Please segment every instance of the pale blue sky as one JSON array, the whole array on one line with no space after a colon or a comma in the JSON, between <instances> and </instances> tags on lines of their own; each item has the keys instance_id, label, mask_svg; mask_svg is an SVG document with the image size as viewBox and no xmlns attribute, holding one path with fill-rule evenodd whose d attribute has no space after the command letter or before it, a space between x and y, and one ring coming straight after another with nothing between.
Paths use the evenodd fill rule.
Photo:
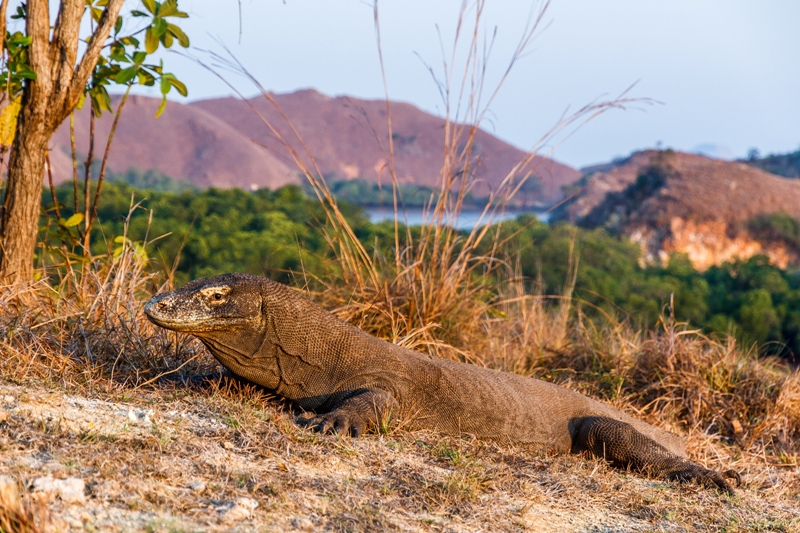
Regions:
<instances>
[{"instance_id":1,"label":"pale blue sky","mask_svg":"<svg viewBox=\"0 0 800 533\"><path fill-rule=\"evenodd\" d=\"M687 151L709 143L734 156L744 156L750 147L758 147L763 153L793 151L800 146L800 1L790 0L553 0L546 16L549 26L534 43L531 53L517 64L492 108L492 121L484 126L496 135L522 148L528 148L552 125L569 105L574 109L601 95L615 95L639 79L632 95L652 98L665 103L642 111L611 112L590 123L556 149L555 158L574 166L585 166L657 144ZM212 35L225 43L268 90L282 92L311 87L327 94L375 98L383 97L373 22L372 2L357 0L242 0L243 28L240 42L236 0L179 0L180 7L192 16L182 23L196 48L220 50ZM391 99L407 101L433 113L442 112L440 94L416 53L434 66L442 65L436 24L449 48L461 1L455 0L380 0L383 48ZM489 31L496 25L498 35L490 71L495 80L520 37L532 8L530 1L488 0L486 14ZM183 58L168 54L164 62L189 86L190 100L225 95L231 91L201 67ZM245 83L237 82L246 94L254 93Z\"/></svg>"}]
</instances>

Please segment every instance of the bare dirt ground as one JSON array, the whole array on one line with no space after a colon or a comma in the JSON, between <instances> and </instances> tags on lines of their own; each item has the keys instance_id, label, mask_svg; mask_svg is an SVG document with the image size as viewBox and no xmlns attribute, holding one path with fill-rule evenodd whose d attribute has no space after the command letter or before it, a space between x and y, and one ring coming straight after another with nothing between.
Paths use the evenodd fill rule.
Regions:
<instances>
[{"instance_id":1,"label":"bare dirt ground","mask_svg":"<svg viewBox=\"0 0 800 533\"><path fill-rule=\"evenodd\" d=\"M253 390L199 389L172 385L148 391L84 392L27 383L22 385L0 380L0 476L0 481L46 509L50 531L429 531L433 532L492 531L580 532L665 531L800 531L800 509L797 498L769 490L800 474L799 467L764 468L763 475L748 478L735 496L615 471L600 461L577 456L547 457L516 447L400 430L359 439L315 434L298 423L303 416Z\"/></svg>"}]
</instances>

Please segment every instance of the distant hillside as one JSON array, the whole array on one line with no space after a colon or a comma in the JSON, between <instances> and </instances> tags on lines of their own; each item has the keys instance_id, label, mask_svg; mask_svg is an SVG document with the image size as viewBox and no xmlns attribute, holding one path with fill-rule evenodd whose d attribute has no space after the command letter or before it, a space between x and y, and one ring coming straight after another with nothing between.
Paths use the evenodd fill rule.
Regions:
<instances>
[{"instance_id":1,"label":"distant hillside","mask_svg":"<svg viewBox=\"0 0 800 533\"><path fill-rule=\"evenodd\" d=\"M110 155L109 168L119 174L133 167L144 170L152 169L174 178L188 180L198 186L257 188L264 187L276 188L287 183L299 183L298 173L287 152L246 102L233 98L212 99L183 105L171 101L161 119L153 119L159 100L138 96L130 98L122 114ZM369 101L346 97L331 98L312 90L274 96L305 142L322 173L332 181L362 178L375 182L389 183L385 101ZM443 157L444 121L409 104L391 103L397 175L401 182L431 187L437 185ZM495 189L512 167L525 157L524 152L483 131L478 131L475 153L479 182L472 194L482 196ZM539 178L526 192L532 204L547 205L563 198L562 188L581 177L577 170L548 159L536 158L532 169ZM53 138L53 166L57 180L67 179L71 174L69 132L66 122ZM249 102L291 139L288 127L264 97L256 97ZM77 114L76 127L79 154L87 154L88 111ZM94 152L101 155L113 117L106 113L97 123L98 143ZM299 142L292 145L300 151Z\"/></svg>"},{"instance_id":2,"label":"distant hillside","mask_svg":"<svg viewBox=\"0 0 800 533\"><path fill-rule=\"evenodd\" d=\"M109 169L120 174L132 167L144 170L156 170L175 179L186 179L198 186L257 188L264 187L276 188L285 184L299 182L295 171L266 150L253 143L248 136L219 118L196 107L171 102L159 120L154 118L159 103L159 99L131 96L126 104L116 132L109 159ZM70 149L68 121L56 133L52 141L53 165L57 182L68 178L71 174ZM84 158L88 151L89 111L85 109L76 115L76 136L77 150ZM96 123L97 144L95 148L96 157L101 158L113 119L111 113L105 113Z\"/></svg>"},{"instance_id":3,"label":"distant hillside","mask_svg":"<svg viewBox=\"0 0 800 533\"><path fill-rule=\"evenodd\" d=\"M800 148L797 151L785 154L773 154L763 157L757 157L745 160L741 162L766 171L778 175L790 178L800 178Z\"/></svg>"},{"instance_id":4,"label":"distant hillside","mask_svg":"<svg viewBox=\"0 0 800 533\"><path fill-rule=\"evenodd\" d=\"M555 219L565 219L586 227L605 227L613 232L626 234L641 245L647 260L655 260L673 251L686 252L697 268L703 269L736 257L745 258L764 252L778 266L800 263L800 247L793 241L794 226L784 231L779 226L785 218L790 225L800 218L800 181L783 179L739 162L729 162L669 150L638 152L607 171L591 174L575 185L574 198L555 215Z\"/></svg>"}]
</instances>

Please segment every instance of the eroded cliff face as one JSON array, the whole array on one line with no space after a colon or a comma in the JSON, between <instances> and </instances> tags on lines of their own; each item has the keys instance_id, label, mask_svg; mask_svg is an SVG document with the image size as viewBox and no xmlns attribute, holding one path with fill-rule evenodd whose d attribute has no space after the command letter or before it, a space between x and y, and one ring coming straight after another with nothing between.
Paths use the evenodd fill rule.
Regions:
<instances>
[{"instance_id":1,"label":"eroded cliff face","mask_svg":"<svg viewBox=\"0 0 800 533\"><path fill-rule=\"evenodd\" d=\"M772 264L781 268L800 265L800 229L788 227L800 223L800 180L778 177L737 162L719 161L696 155L667 150L639 152L607 169L602 169L585 177L581 184L583 188L559 213L562 219L589 228L602 227L613 233L627 236L642 247L642 264L666 260L671 252L685 252L697 270L705 270L714 265L737 259L745 260L755 255L765 254ZM766 220L775 216L788 219L772 221Z\"/></svg>"},{"instance_id":2,"label":"eroded cliff face","mask_svg":"<svg viewBox=\"0 0 800 533\"><path fill-rule=\"evenodd\" d=\"M685 253L697 270L702 271L730 260L740 259L745 260L755 255L766 255L772 264L780 268L800 264L800 258L796 252L790 249L784 244L759 241L745 228L732 228L724 221L716 220L700 222L673 216L669 222L669 226L656 227L641 225L627 228L626 232L632 240L641 246L643 255L641 264L667 260L670 253L677 252Z\"/></svg>"}]
</instances>

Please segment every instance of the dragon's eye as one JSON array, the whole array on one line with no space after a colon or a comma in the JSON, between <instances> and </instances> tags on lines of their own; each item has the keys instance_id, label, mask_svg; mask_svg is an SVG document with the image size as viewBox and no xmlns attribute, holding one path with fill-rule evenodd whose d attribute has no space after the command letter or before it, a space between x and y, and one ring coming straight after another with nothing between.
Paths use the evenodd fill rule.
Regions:
<instances>
[{"instance_id":1,"label":"dragon's eye","mask_svg":"<svg viewBox=\"0 0 800 533\"><path fill-rule=\"evenodd\" d=\"M218 301L222 299L222 297L223 297L221 293L215 293L214 295L214 299Z\"/></svg>"}]
</instances>

